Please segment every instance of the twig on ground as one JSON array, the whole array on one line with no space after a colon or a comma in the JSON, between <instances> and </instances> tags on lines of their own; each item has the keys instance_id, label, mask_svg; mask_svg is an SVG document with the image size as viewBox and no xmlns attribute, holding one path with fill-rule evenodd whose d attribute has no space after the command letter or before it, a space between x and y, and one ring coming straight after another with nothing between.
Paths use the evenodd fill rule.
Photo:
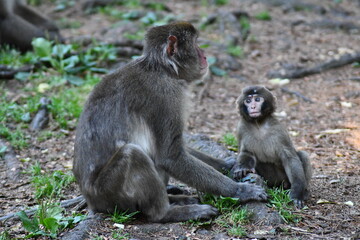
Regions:
<instances>
[{"instance_id":1,"label":"twig on ground","mask_svg":"<svg viewBox=\"0 0 360 240\"><path fill-rule=\"evenodd\" d=\"M296 96L304 100L305 102L314 103L312 100L307 97L296 91L293 91L286 88L281 88L282 91Z\"/></svg>"},{"instance_id":2,"label":"twig on ground","mask_svg":"<svg viewBox=\"0 0 360 240\"><path fill-rule=\"evenodd\" d=\"M337 68L351 63L360 61L360 52L357 52L353 54L345 54L341 56L341 57L337 59L333 59L329 61L321 63L313 67L307 68L285 69L279 70L281 71L275 70L270 71L266 74L268 78L300 78L313 74L320 73L326 70L333 68Z\"/></svg>"}]
</instances>

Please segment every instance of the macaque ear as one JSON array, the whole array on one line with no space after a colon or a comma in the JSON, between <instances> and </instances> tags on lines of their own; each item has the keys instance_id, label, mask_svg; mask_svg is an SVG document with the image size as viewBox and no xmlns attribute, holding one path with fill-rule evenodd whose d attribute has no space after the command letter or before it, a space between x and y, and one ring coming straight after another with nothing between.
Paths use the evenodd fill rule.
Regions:
<instances>
[{"instance_id":1,"label":"macaque ear","mask_svg":"<svg viewBox=\"0 0 360 240\"><path fill-rule=\"evenodd\" d=\"M173 56L177 51L177 37L173 35L172 35L168 37L168 42L166 51L168 55L169 56Z\"/></svg>"}]
</instances>

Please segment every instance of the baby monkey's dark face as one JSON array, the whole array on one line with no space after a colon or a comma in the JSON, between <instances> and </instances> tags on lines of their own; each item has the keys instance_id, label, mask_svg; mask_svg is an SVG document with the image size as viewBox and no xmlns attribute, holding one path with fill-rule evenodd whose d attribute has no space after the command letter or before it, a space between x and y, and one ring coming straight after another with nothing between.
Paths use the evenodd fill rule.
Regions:
<instances>
[{"instance_id":1,"label":"baby monkey's dark face","mask_svg":"<svg viewBox=\"0 0 360 240\"><path fill-rule=\"evenodd\" d=\"M264 98L257 94L252 94L254 95L249 95L245 98L244 103L247 109L248 115L252 118L257 118L261 116L261 114L262 106L264 102Z\"/></svg>"}]
</instances>

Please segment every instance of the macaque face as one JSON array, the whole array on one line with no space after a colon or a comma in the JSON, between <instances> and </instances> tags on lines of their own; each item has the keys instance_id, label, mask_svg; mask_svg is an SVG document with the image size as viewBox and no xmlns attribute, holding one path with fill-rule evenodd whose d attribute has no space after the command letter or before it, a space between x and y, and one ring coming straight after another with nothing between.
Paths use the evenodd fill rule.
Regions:
<instances>
[{"instance_id":1,"label":"macaque face","mask_svg":"<svg viewBox=\"0 0 360 240\"><path fill-rule=\"evenodd\" d=\"M205 75L208 69L208 65L206 56L205 55L203 50L201 50L196 44L196 49L199 59L200 64L200 68L201 74Z\"/></svg>"},{"instance_id":2,"label":"macaque face","mask_svg":"<svg viewBox=\"0 0 360 240\"><path fill-rule=\"evenodd\" d=\"M252 94L254 95L248 95L244 101L244 103L247 109L248 113L251 118L257 118L261 116L261 112L262 106L264 102L264 98L256 94Z\"/></svg>"}]
</instances>

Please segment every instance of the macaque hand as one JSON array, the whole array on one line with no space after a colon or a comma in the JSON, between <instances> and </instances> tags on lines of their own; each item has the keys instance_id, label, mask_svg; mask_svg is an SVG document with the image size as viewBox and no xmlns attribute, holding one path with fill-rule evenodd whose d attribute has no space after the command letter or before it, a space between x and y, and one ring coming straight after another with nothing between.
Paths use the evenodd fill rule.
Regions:
<instances>
[{"instance_id":1,"label":"macaque hand","mask_svg":"<svg viewBox=\"0 0 360 240\"><path fill-rule=\"evenodd\" d=\"M255 173L255 169L254 168L248 169L250 168L245 168L238 166L235 165L232 170L231 173L232 171L232 176L234 180L239 181L243 178L248 174L251 173Z\"/></svg>"},{"instance_id":2,"label":"macaque hand","mask_svg":"<svg viewBox=\"0 0 360 240\"><path fill-rule=\"evenodd\" d=\"M257 185L246 183L238 183L239 187L234 197L240 198L239 199L239 201L243 203L244 203L248 202L252 200L259 201L266 201L267 199L267 195L264 189L261 187Z\"/></svg>"}]
</instances>

